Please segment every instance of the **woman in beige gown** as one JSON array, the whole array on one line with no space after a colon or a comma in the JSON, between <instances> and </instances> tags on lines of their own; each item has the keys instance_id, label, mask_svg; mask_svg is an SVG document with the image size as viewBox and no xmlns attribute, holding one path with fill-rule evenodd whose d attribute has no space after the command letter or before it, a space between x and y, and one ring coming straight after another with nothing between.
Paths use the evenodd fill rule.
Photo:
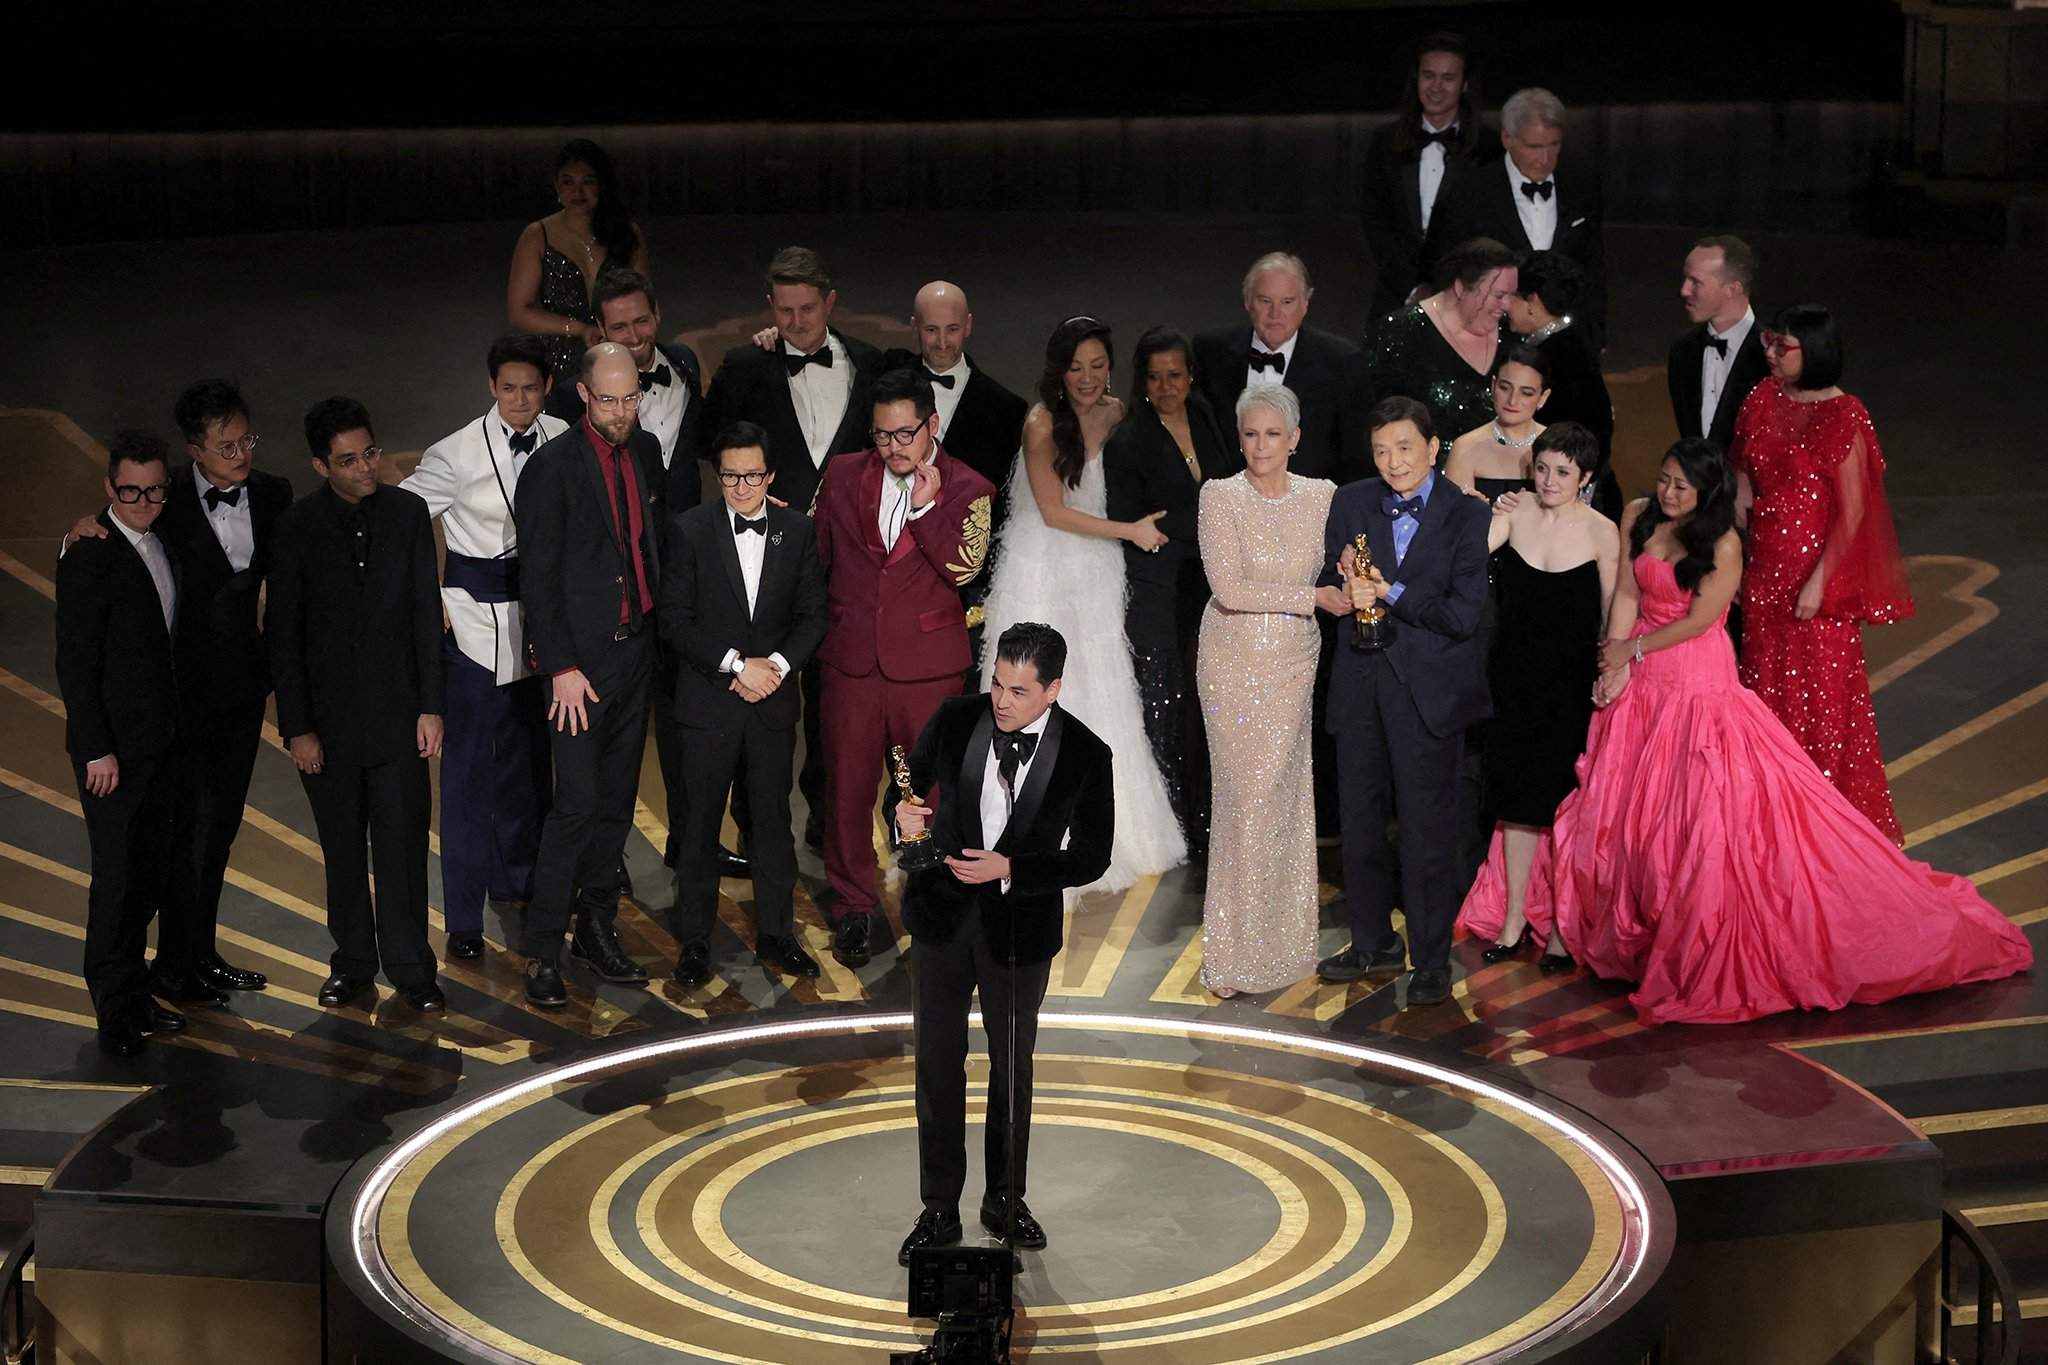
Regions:
<instances>
[{"instance_id":1,"label":"woman in beige gown","mask_svg":"<svg viewBox=\"0 0 2048 1365\"><path fill-rule=\"evenodd\" d=\"M1276 990L1312 973L1318 954L1318 898L1311 758L1311 705L1320 646L1315 611L1348 609L1340 590L1315 587L1324 562L1323 527L1336 485L1288 473L1287 464L1299 437L1299 403L1291 389L1275 385L1248 387L1237 405L1236 426L1247 469L1236 476L1206 481L1200 493L1198 530L1202 559L1213 592L1200 627L1197 683L1213 759L1212 838L1203 921L1202 983L1221 997Z\"/></svg>"}]
</instances>

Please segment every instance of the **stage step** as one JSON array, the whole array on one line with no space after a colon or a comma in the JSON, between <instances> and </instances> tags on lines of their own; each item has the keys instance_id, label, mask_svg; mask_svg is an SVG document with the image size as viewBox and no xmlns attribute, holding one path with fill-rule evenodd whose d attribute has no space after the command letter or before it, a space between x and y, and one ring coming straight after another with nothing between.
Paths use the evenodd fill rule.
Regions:
<instances>
[{"instance_id":1,"label":"stage step","mask_svg":"<svg viewBox=\"0 0 2048 1365\"><path fill-rule=\"evenodd\" d=\"M145 1086L116 1086L0 1076L0 1248L11 1246L15 1235L32 1221L33 1198L50 1173L82 1138L145 1090Z\"/></svg>"},{"instance_id":2,"label":"stage step","mask_svg":"<svg viewBox=\"0 0 2048 1365\"><path fill-rule=\"evenodd\" d=\"M1931 1137L1944 1155L1946 1197L1963 1208L2004 1262L2022 1307L2021 1361L2048 1361L2048 1155L2048 1115L2017 1100L2011 1102L2000 1101L1976 1112L1948 1110L1928 1124ZM1974 1322L1974 1312L1961 1315L1958 1325ZM1956 1360L1970 1363L1971 1355L1959 1349Z\"/></svg>"}]
</instances>

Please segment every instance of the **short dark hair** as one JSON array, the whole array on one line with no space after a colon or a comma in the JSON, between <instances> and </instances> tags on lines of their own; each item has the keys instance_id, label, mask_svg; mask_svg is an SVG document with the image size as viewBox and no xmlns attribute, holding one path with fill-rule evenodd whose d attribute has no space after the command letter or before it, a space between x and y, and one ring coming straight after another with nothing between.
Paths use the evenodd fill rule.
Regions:
<instances>
[{"instance_id":1,"label":"short dark hair","mask_svg":"<svg viewBox=\"0 0 2048 1365\"><path fill-rule=\"evenodd\" d=\"M1151 327L1140 336L1133 350L1134 379L1133 392L1142 398L1145 394L1145 385L1150 362L1156 355L1179 352L1188 370L1191 383L1190 400L1194 398L1195 363L1193 342L1186 332L1169 325Z\"/></svg>"},{"instance_id":2,"label":"short dark hair","mask_svg":"<svg viewBox=\"0 0 2048 1365\"><path fill-rule=\"evenodd\" d=\"M1746 290L1753 291L1754 283L1759 267L1759 258L1753 247L1741 238L1727 234L1711 234L1694 241L1693 249L1718 249L1723 255L1722 273L1729 279L1741 283Z\"/></svg>"},{"instance_id":3,"label":"short dark hair","mask_svg":"<svg viewBox=\"0 0 2048 1365\"><path fill-rule=\"evenodd\" d=\"M1376 434L1379 429L1403 421L1412 421L1425 442L1435 436L1434 425L1429 407L1419 401L1405 396L1393 396L1379 401L1369 412L1367 418L1368 436Z\"/></svg>"},{"instance_id":4,"label":"short dark hair","mask_svg":"<svg viewBox=\"0 0 2048 1365\"><path fill-rule=\"evenodd\" d=\"M1499 348L1491 375L1497 377L1504 366L1511 364L1521 365L1537 372L1545 388L1550 387L1552 376L1552 363L1548 354L1539 347L1522 342L1516 342Z\"/></svg>"},{"instance_id":5,"label":"short dark hair","mask_svg":"<svg viewBox=\"0 0 2048 1365\"><path fill-rule=\"evenodd\" d=\"M779 250L771 260L765 272L765 285L771 293L775 285L809 285L818 289L821 295L830 293L833 287L830 274L821 255L812 249L799 246L790 246Z\"/></svg>"},{"instance_id":6,"label":"short dark hair","mask_svg":"<svg viewBox=\"0 0 2048 1365\"><path fill-rule=\"evenodd\" d=\"M211 378L196 381L185 388L176 399L173 412L174 422L185 441L196 444L203 443L209 427L237 415L248 418L250 411L237 384L229 379Z\"/></svg>"},{"instance_id":7,"label":"short dark hair","mask_svg":"<svg viewBox=\"0 0 2048 1365\"><path fill-rule=\"evenodd\" d=\"M720 457L727 450L758 447L762 450L765 460L768 454L768 437L764 428L750 421L739 420L729 424L719 431L711 442L708 458L714 469L718 466Z\"/></svg>"},{"instance_id":8,"label":"short dark hair","mask_svg":"<svg viewBox=\"0 0 2048 1365\"><path fill-rule=\"evenodd\" d=\"M1604 471L1605 464L1598 438L1588 429L1576 421L1565 420L1549 424L1533 441L1531 451L1532 465L1535 457L1547 452L1556 452L1570 459L1583 478L1598 480Z\"/></svg>"},{"instance_id":9,"label":"short dark hair","mask_svg":"<svg viewBox=\"0 0 2048 1365\"><path fill-rule=\"evenodd\" d=\"M1067 656L1067 644L1061 633L1050 625L1037 622L1019 622L1007 628L998 639L995 658L998 663L1030 664L1034 667L1039 683L1048 686L1062 677Z\"/></svg>"},{"instance_id":10,"label":"short dark hair","mask_svg":"<svg viewBox=\"0 0 2048 1365\"><path fill-rule=\"evenodd\" d=\"M1792 387L1808 391L1824 389L1839 384L1843 370L1843 350L1838 327L1831 313L1826 307L1815 304L1795 304L1781 309L1773 320L1770 329L1791 336L1799 343L1802 354L1801 376Z\"/></svg>"},{"instance_id":11,"label":"short dark hair","mask_svg":"<svg viewBox=\"0 0 2048 1365\"><path fill-rule=\"evenodd\" d=\"M1517 293L1526 298L1535 295L1547 311L1556 316L1565 316L1584 294L1585 272L1576 261L1556 251L1544 250L1527 253L1519 260Z\"/></svg>"},{"instance_id":12,"label":"short dark hair","mask_svg":"<svg viewBox=\"0 0 2048 1365\"><path fill-rule=\"evenodd\" d=\"M307 411L304 421L305 436L311 455L325 463L333 439L337 435L356 429L369 430L374 438L374 431L368 410L360 401L348 396L334 396L319 401Z\"/></svg>"},{"instance_id":13,"label":"short dark hair","mask_svg":"<svg viewBox=\"0 0 2048 1365\"><path fill-rule=\"evenodd\" d=\"M520 333L502 336L492 343L487 353L487 373L495 383L503 366L510 363L522 363L534 367L545 381L550 373L549 360L545 342L538 336Z\"/></svg>"},{"instance_id":14,"label":"short dark hair","mask_svg":"<svg viewBox=\"0 0 2048 1365\"><path fill-rule=\"evenodd\" d=\"M935 410L935 401L931 382L920 368L904 367L887 371L876 379L871 388L871 404L876 407L892 403L909 401L914 404L920 421L930 417Z\"/></svg>"},{"instance_id":15,"label":"short dark hair","mask_svg":"<svg viewBox=\"0 0 2048 1365\"><path fill-rule=\"evenodd\" d=\"M598 275L591 297L592 310L601 323L605 303L637 293L646 296L650 307L658 311L659 306L658 297L649 277L627 266L609 266Z\"/></svg>"},{"instance_id":16,"label":"short dark hair","mask_svg":"<svg viewBox=\"0 0 2048 1365\"><path fill-rule=\"evenodd\" d=\"M108 447L107 479L110 484L116 480L118 468L124 462L143 465L153 462L163 463L168 471L168 448L166 442L152 431L130 428L114 432Z\"/></svg>"},{"instance_id":17,"label":"short dark hair","mask_svg":"<svg viewBox=\"0 0 2048 1365\"><path fill-rule=\"evenodd\" d=\"M1487 275L1518 264L1517 254L1494 238L1478 237L1457 243L1446 252L1437 264L1435 283L1438 288L1448 288L1454 283L1470 288Z\"/></svg>"}]
</instances>

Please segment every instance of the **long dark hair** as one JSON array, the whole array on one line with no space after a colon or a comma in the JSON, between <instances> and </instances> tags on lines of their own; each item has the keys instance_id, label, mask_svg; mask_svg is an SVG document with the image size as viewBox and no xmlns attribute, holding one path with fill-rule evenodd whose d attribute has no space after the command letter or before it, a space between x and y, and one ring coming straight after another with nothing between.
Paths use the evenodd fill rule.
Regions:
<instances>
[{"instance_id":1,"label":"long dark hair","mask_svg":"<svg viewBox=\"0 0 2048 1365\"><path fill-rule=\"evenodd\" d=\"M1422 110L1418 89L1419 63L1424 55L1435 51L1459 56L1465 68L1465 83L1460 98L1451 149L1459 156L1470 157L1478 145L1480 133L1475 84L1469 53L1462 37L1451 32L1437 32L1425 36L1413 48L1405 73L1402 92L1391 133L1391 147L1396 156L1405 159L1416 158L1420 153Z\"/></svg>"},{"instance_id":2,"label":"long dark hair","mask_svg":"<svg viewBox=\"0 0 2048 1365\"><path fill-rule=\"evenodd\" d=\"M1063 379L1080 345L1091 337L1102 344L1113 371L1114 357L1110 325L1083 314L1066 320L1055 329L1047 343L1045 367L1037 387L1038 397L1052 417L1052 432L1055 450L1054 470L1067 487L1077 486L1087 463L1079 416L1067 400Z\"/></svg>"},{"instance_id":3,"label":"long dark hair","mask_svg":"<svg viewBox=\"0 0 2048 1365\"><path fill-rule=\"evenodd\" d=\"M1676 527L1675 536L1685 553L1673 568L1679 587L1692 592L1714 568L1716 546L1722 537L1735 526L1735 475L1720 445L1704 438L1681 439L1670 447L1663 459L1676 461L1698 497L1694 513ZM1654 494L1631 528L1631 559L1641 555L1654 531L1668 520Z\"/></svg>"},{"instance_id":4,"label":"long dark hair","mask_svg":"<svg viewBox=\"0 0 2048 1365\"><path fill-rule=\"evenodd\" d=\"M630 208L620 187L611 159L601 146L592 140L579 138L567 142L557 153L550 179L569 165L580 163L590 166L598 181L599 197L592 219L593 237L605 249L607 264L629 267L638 244Z\"/></svg>"}]
</instances>

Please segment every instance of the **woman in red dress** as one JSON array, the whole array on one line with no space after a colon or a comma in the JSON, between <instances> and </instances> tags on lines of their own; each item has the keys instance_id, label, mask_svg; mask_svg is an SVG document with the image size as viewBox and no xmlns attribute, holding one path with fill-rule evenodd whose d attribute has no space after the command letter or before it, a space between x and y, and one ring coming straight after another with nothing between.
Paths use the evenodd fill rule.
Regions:
<instances>
[{"instance_id":1,"label":"woman in red dress","mask_svg":"<svg viewBox=\"0 0 2048 1365\"><path fill-rule=\"evenodd\" d=\"M1882 454L1865 406L1839 388L1841 348L1835 322L1825 309L1809 304L1784 309L1762 334L1771 376L1756 387L1740 409L1730 454L1738 478L1737 519L1747 516L1750 552L1742 583L1741 680L1765 701L1835 786L1894 843L1903 843L1883 767L1859 628L1901 620L1914 610L1884 489Z\"/></svg>"}]
</instances>

